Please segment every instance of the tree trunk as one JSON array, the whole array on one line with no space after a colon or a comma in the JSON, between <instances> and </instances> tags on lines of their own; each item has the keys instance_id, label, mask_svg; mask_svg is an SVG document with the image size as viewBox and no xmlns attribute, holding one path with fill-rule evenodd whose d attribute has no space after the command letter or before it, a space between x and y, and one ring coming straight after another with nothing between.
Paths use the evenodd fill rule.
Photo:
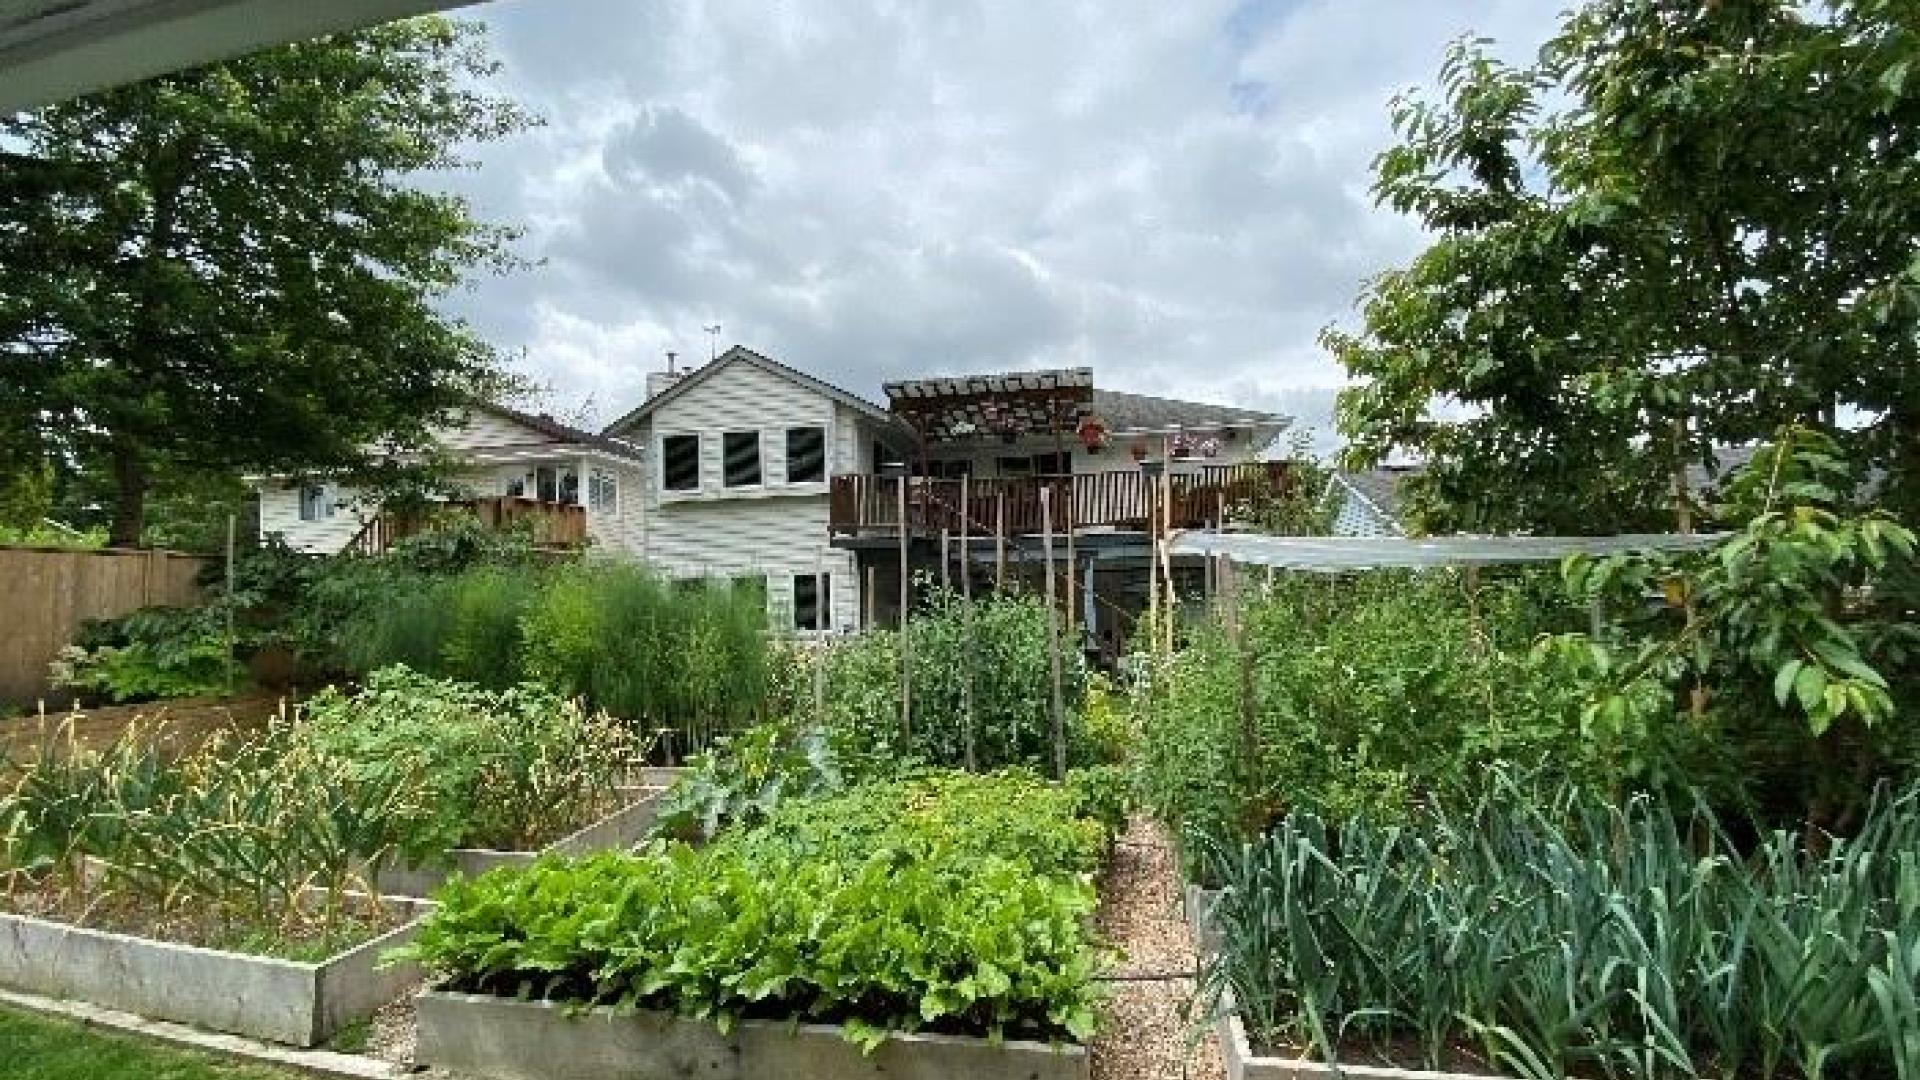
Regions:
<instances>
[{"instance_id":1,"label":"tree trunk","mask_svg":"<svg viewBox=\"0 0 1920 1080\"><path fill-rule=\"evenodd\" d=\"M108 545L116 547L139 547L144 530L145 501L150 485L150 478L139 448L127 442L117 442L112 454L112 464L116 490Z\"/></svg>"}]
</instances>

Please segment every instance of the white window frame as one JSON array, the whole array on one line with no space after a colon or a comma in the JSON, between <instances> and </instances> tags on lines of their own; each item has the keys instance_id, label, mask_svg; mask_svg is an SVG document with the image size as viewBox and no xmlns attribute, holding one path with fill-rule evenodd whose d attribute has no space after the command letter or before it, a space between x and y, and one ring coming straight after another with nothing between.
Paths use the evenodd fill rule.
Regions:
<instances>
[{"instance_id":1,"label":"white window frame","mask_svg":"<svg viewBox=\"0 0 1920 1080\"><path fill-rule=\"evenodd\" d=\"M756 429L734 429L722 432L720 442L721 485L724 490L735 491L749 491L765 487L767 482L767 456L765 452L766 439L763 431ZM736 436L749 436L753 437L757 479L750 483L732 483L728 475L727 460L727 441Z\"/></svg>"},{"instance_id":2,"label":"white window frame","mask_svg":"<svg viewBox=\"0 0 1920 1080\"><path fill-rule=\"evenodd\" d=\"M302 484L296 489L297 510L298 520L305 522L319 522L335 516L337 509L337 503L328 485L324 483Z\"/></svg>"},{"instance_id":3,"label":"white window frame","mask_svg":"<svg viewBox=\"0 0 1920 1080\"><path fill-rule=\"evenodd\" d=\"M665 496L684 496L696 494L704 490L704 437L698 433L663 433L659 439L658 465L659 491ZM670 439L690 438L694 440L695 450L694 484L689 487L672 487L668 482L667 444Z\"/></svg>"},{"instance_id":4,"label":"white window frame","mask_svg":"<svg viewBox=\"0 0 1920 1080\"><path fill-rule=\"evenodd\" d=\"M610 468L595 467L589 469L586 486L587 504L592 512L613 515L619 514L619 487L617 471Z\"/></svg>"},{"instance_id":5,"label":"white window frame","mask_svg":"<svg viewBox=\"0 0 1920 1080\"><path fill-rule=\"evenodd\" d=\"M833 579L834 575L830 572L795 574L791 576L789 620L795 633L825 634L831 632L833 625L833 614L832 605L834 584ZM814 626L805 626L800 623L800 592L803 582L812 583L818 591L820 583L825 585L824 595L817 594L814 600Z\"/></svg>"}]
</instances>

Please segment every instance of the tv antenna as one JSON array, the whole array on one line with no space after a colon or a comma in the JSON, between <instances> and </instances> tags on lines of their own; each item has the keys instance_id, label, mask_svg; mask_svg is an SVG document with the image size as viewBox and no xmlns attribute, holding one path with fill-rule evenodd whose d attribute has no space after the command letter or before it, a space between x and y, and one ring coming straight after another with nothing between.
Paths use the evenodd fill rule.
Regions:
<instances>
[{"instance_id":1,"label":"tv antenna","mask_svg":"<svg viewBox=\"0 0 1920 1080\"><path fill-rule=\"evenodd\" d=\"M722 328L722 324L716 323L711 325L704 325L703 330L710 336L710 361L717 357L717 344Z\"/></svg>"}]
</instances>

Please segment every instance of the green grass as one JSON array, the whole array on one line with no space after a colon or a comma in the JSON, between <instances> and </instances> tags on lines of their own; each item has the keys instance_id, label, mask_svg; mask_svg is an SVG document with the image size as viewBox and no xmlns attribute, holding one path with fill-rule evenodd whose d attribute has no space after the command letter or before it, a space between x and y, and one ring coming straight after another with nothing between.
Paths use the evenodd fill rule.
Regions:
<instances>
[{"instance_id":1,"label":"green grass","mask_svg":"<svg viewBox=\"0 0 1920 1080\"><path fill-rule=\"evenodd\" d=\"M252 1065L242 1065L201 1053L172 1049L117 1035L107 1034L71 1022L0 1009L0 1047L4 1047L5 1064L0 1069L11 1080L292 1080L294 1073Z\"/></svg>"}]
</instances>

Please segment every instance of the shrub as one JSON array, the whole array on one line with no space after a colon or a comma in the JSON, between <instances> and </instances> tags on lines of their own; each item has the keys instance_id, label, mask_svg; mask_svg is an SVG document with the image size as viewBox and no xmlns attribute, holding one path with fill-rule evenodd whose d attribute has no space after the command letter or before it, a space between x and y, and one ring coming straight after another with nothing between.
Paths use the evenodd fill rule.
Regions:
<instances>
[{"instance_id":1,"label":"shrub","mask_svg":"<svg viewBox=\"0 0 1920 1080\"><path fill-rule=\"evenodd\" d=\"M622 725L531 684L496 692L395 667L373 672L363 690L351 695L330 687L306 703L307 737L348 775L359 780L405 786L419 793L418 805L399 831L397 847L412 862L430 861L451 847L535 848L589 822L608 807L617 781L634 759L633 743Z\"/></svg>"},{"instance_id":2,"label":"shrub","mask_svg":"<svg viewBox=\"0 0 1920 1080\"><path fill-rule=\"evenodd\" d=\"M1093 887L1083 874L1036 872L1035 865L1060 865L1049 847L1016 847L1022 859L994 850L1008 812L983 821L972 811L1034 795L1033 780L973 778L961 785L912 788L919 813L900 818L904 788L845 795L852 818L784 809L774 823L701 851L660 841L632 855L556 858L451 884L406 956L422 960L460 991L659 1009L718 1021L724 1029L741 1016L791 1017L841 1023L847 1038L872 1048L890 1032L926 1029L1003 1037L1084 1039L1090 1034L1097 997L1091 930ZM1035 804L1025 828L1038 838L1073 834L1073 824L1059 803ZM941 807L945 799L964 800L967 809Z\"/></svg>"},{"instance_id":3,"label":"shrub","mask_svg":"<svg viewBox=\"0 0 1920 1080\"><path fill-rule=\"evenodd\" d=\"M222 609L215 607L198 608L147 608L116 619L87 622L75 643L64 648L52 666L51 681L57 686L94 693L118 703L226 693L249 684L246 669L235 657Z\"/></svg>"},{"instance_id":4,"label":"shrub","mask_svg":"<svg viewBox=\"0 0 1920 1080\"><path fill-rule=\"evenodd\" d=\"M1691 811L1647 797L1621 802L1568 789L1545 796L1499 781L1489 798L1463 811L1428 810L1400 826L1295 812L1258 842L1209 850L1212 870L1227 889L1214 911L1223 945L1205 980L1213 993L1229 987L1257 1042L1308 1046L1323 1060L1410 1041L1433 1068L1458 1046L1517 1076L1607 1075L1644 1080L1672 1077L1913 1077L1920 1060L1920 918L1920 791L1879 800L1851 840L1776 831L1745 852L1699 801Z\"/></svg>"}]
</instances>

